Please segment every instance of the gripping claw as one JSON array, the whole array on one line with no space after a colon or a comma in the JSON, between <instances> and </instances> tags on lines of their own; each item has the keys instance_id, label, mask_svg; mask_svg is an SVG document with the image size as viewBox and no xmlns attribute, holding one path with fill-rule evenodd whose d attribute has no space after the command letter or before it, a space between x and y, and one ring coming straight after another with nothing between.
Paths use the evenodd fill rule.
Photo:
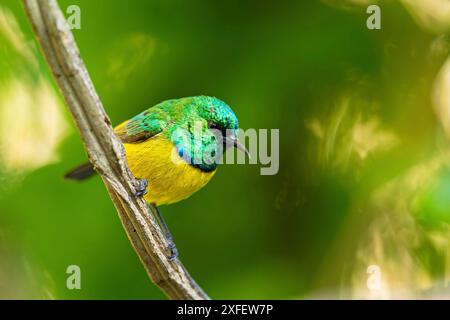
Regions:
<instances>
[{"instance_id":1,"label":"gripping claw","mask_svg":"<svg viewBox=\"0 0 450 320\"><path fill-rule=\"evenodd\" d=\"M177 256L179 255L178 250L176 247L175 243L171 239L167 239L169 243L168 244L168 250L170 251L170 255L168 256L168 260L171 261L172 261L179 257Z\"/></svg>"},{"instance_id":2,"label":"gripping claw","mask_svg":"<svg viewBox=\"0 0 450 320\"><path fill-rule=\"evenodd\" d=\"M146 179L138 179L136 180L137 184L135 188L135 196L138 197L142 197L147 194L147 190L148 182Z\"/></svg>"}]
</instances>

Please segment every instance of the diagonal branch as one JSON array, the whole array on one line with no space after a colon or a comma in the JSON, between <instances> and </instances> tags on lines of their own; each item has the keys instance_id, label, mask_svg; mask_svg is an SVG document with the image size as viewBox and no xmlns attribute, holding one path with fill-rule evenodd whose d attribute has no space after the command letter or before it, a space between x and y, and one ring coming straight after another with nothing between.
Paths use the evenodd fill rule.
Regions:
<instances>
[{"instance_id":1,"label":"diagonal branch","mask_svg":"<svg viewBox=\"0 0 450 320\"><path fill-rule=\"evenodd\" d=\"M71 112L91 162L99 173L119 214L120 219L131 242L152 281L171 299L210 299L195 282L178 259L168 261L167 243L156 221L148 212L145 201L134 196L136 182L129 169L126 160L123 146L113 130L81 57L73 36L59 7L56 0L23 0L27 13L48 63Z\"/></svg>"}]
</instances>

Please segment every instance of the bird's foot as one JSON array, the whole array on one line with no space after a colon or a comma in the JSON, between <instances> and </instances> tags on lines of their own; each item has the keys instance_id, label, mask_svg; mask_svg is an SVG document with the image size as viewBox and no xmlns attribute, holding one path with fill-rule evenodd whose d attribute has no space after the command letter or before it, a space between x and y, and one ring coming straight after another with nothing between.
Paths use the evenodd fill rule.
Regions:
<instances>
[{"instance_id":1,"label":"bird's foot","mask_svg":"<svg viewBox=\"0 0 450 320\"><path fill-rule=\"evenodd\" d=\"M169 257L168 255L168 260L171 261L172 261L179 257L177 256L179 255L178 250L173 240L174 239L167 239L168 244L167 248L170 253Z\"/></svg>"},{"instance_id":2,"label":"bird's foot","mask_svg":"<svg viewBox=\"0 0 450 320\"><path fill-rule=\"evenodd\" d=\"M136 197L142 197L147 194L147 190L148 182L146 179L136 179L135 194Z\"/></svg>"},{"instance_id":3,"label":"bird's foot","mask_svg":"<svg viewBox=\"0 0 450 320\"><path fill-rule=\"evenodd\" d=\"M169 261L172 261L178 258L179 254L174 241L173 237L170 232L157 206L153 203L148 205L149 209L159 226L167 243L167 247L166 247L169 254L167 257Z\"/></svg>"}]
</instances>

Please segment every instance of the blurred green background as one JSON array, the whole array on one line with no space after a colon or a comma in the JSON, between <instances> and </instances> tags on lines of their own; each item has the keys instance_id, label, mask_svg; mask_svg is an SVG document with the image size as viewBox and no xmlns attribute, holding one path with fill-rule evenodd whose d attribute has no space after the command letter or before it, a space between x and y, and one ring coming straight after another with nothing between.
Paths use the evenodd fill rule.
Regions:
<instances>
[{"instance_id":1,"label":"blurred green background","mask_svg":"<svg viewBox=\"0 0 450 320\"><path fill-rule=\"evenodd\" d=\"M450 275L450 157L448 141L450 137L450 6L447 0L357 1L215 1L201 0L181 1L59 0L62 10L75 3L81 8L81 29L73 31L83 58L114 125L163 100L202 94L215 96L229 103L237 114L242 128L280 128L280 167L277 176L260 176L260 165L223 165L208 186L185 201L161 208L175 238L182 260L192 275L213 299L393 298L450 297L448 282ZM87 160L82 144L35 40L19 0L2 0L0 4L0 298L63 299L164 299L164 295L150 282L125 234L99 177L78 184L61 178L67 170ZM381 30L366 29L366 7L375 2L381 7ZM81 290L66 289L66 268L70 265L81 266ZM379 269L380 284L371 287L369 265Z\"/></svg>"}]
</instances>

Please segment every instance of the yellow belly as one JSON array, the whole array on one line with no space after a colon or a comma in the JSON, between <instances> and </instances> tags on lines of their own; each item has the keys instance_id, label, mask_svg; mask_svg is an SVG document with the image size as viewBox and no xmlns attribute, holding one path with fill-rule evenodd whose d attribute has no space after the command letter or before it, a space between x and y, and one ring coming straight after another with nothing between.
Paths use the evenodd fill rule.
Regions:
<instances>
[{"instance_id":1,"label":"yellow belly","mask_svg":"<svg viewBox=\"0 0 450 320\"><path fill-rule=\"evenodd\" d=\"M148 183L148 192L144 198L149 203L154 203L157 205L170 204L185 199L206 185L213 176L216 171L208 172L203 172L199 169L193 167L182 160L176 153L172 154L174 148L173 144L162 135L157 135L143 142L128 144L124 144L125 149L129 166L134 176L140 179L147 179ZM171 160L173 156L175 161Z\"/></svg>"}]
</instances>

